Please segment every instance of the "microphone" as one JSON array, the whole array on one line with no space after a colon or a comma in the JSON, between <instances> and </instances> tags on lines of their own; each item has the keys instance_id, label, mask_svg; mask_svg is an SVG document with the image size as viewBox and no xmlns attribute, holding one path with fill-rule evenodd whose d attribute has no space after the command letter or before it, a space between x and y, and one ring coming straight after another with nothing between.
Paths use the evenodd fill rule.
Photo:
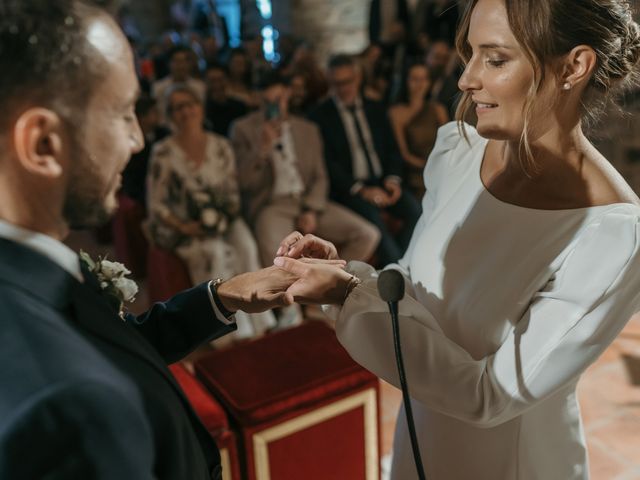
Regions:
<instances>
[{"instance_id":1,"label":"microphone","mask_svg":"<svg viewBox=\"0 0 640 480\"><path fill-rule=\"evenodd\" d=\"M399 302L404 296L405 291L404 278L400 272L391 269L389 270L385 270L380 273L377 283L377 287L380 297L386 302Z\"/></svg>"},{"instance_id":2,"label":"microphone","mask_svg":"<svg viewBox=\"0 0 640 480\"><path fill-rule=\"evenodd\" d=\"M377 283L377 288L381 299L387 302L391 316L395 352L405 411L414 459L419 480L426 480L420 453L415 427L407 382L401 348L398 315L398 302L404 297L405 289L404 278L402 274L396 270L390 269L382 271L379 275Z\"/></svg>"}]
</instances>

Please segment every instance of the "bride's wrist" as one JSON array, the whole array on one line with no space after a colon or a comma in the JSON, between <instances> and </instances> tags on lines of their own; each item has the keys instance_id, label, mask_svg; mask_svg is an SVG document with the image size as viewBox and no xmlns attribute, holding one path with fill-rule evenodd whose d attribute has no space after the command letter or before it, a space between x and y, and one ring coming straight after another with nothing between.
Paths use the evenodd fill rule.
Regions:
<instances>
[{"instance_id":1,"label":"bride's wrist","mask_svg":"<svg viewBox=\"0 0 640 480\"><path fill-rule=\"evenodd\" d=\"M350 273L345 286L344 287L344 294L340 303L340 306L344 304L349 296L356 287L362 283L361 279Z\"/></svg>"}]
</instances>

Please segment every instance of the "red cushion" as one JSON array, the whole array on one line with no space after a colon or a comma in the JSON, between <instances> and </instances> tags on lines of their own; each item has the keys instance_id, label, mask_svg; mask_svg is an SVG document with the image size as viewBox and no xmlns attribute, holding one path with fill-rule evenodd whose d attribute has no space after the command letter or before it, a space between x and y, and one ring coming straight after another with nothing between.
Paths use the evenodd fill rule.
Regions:
<instances>
[{"instance_id":1,"label":"red cushion","mask_svg":"<svg viewBox=\"0 0 640 480\"><path fill-rule=\"evenodd\" d=\"M198 360L195 365L196 375L207 388L213 392L226 405L230 412L242 425L247 426L267 421L297 409L301 409L376 381L376 377L354 362L338 342L332 329L320 322L312 322L249 342L228 350L214 351Z\"/></svg>"},{"instance_id":2,"label":"red cushion","mask_svg":"<svg viewBox=\"0 0 640 480\"><path fill-rule=\"evenodd\" d=\"M194 409L209 432L215 436L219 431L228 429L228 422L226 414L220 405L184 367L181 363L171 364L169 368L185 393Z\"/></svg>"}]
</instances>

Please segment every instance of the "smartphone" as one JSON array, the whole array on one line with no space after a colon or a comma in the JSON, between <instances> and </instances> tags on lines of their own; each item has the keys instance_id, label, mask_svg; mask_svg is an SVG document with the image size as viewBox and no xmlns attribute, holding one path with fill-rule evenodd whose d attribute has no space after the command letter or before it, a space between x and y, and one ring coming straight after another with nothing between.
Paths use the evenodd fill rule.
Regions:
<instances>
[{"instance_id":1,"label":"smartphone","mask_svg":"<svg viewBox=\"0 0 640 480\"><path fill-rule=\"evenodd\" d=\"M272 120L277 119L280 115L279 103L267 103L265 110L265 116L267 120Z\"/></svg>"}]
</instances>

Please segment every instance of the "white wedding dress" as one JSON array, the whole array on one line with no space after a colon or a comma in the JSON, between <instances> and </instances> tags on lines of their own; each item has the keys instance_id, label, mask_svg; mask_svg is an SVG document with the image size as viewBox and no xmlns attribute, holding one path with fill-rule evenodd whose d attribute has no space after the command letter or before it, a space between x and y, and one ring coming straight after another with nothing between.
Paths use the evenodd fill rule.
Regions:
<instances>
[{"instance_id":1,"label":"white wedding dress","mask_svg":"<svg viewBox=\"0 0 640 480\"><path fill-rule=\"evenodd\" d=\"M628 203L568 210L540 210L520 207L498 200L481 184L480 169L487 141L468 126L470 145L461 137L454 122L442 127L425 171L427 193L423 201L424 212L405 256L396 267L406 275L407 293L399 308L403 351L422 456L428 480L567 480L588 478L587 455L576 392L579 376L606 348L640 306L639 208ZM355 360L398 387L389 313L376 288L377 273L367 264L352 262L347 268L363 280L336 314L338 338ZM395 480L417 479L403 410L399 411L391 478Z\"/></svg>"}]
</instances>

